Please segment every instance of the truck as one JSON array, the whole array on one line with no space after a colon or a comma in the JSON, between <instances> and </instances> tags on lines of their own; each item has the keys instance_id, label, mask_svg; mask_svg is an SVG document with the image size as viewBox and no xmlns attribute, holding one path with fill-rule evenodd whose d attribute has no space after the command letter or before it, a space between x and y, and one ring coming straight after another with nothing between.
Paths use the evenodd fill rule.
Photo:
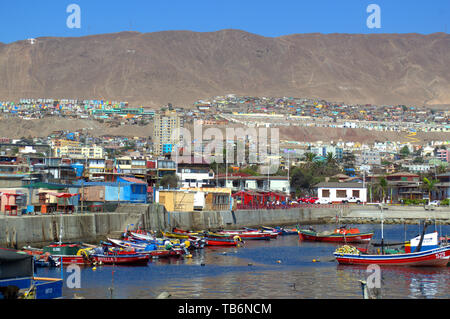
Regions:
<instances>
[{"instance_id":1,"label":"truck","mask_svg":"<svg viewBox=\"0 0 450 319\"><path fill-rule=\"evenodd\" d=\"M362 201L358 198L353 196L353 197L348 198L343 200L342 201L343 204L348 203L353 203L360 204L361 202Z\"/></svg>"}]
</instances>

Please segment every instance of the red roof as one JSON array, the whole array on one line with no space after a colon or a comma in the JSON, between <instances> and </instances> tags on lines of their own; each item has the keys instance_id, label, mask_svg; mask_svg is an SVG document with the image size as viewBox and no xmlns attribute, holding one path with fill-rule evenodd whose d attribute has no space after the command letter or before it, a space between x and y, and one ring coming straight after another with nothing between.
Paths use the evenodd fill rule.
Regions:
<instances>
[{"instance_id":1,"label":"red roof","mask_svg":"<svg viewBox=\"0 0 450 319\"><path fill-rule=\"evenodd\" d=\"M144 181L136 178L130 177L120 177L120 179L127 181L131 183L144 184L148 184Z\"/></svg>"}]
</instances>

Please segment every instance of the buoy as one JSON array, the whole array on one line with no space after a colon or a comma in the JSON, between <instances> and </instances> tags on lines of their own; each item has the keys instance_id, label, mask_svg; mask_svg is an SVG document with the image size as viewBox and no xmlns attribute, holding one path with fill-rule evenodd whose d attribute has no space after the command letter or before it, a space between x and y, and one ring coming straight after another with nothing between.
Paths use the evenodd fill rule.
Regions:
<instances>
[{"instance_id":1,"label":"buoy","mask_svg":"<svg viewBox=\"0 0 450 319\"><path fill-rule=\"evenodd\" d=\"M201 263L201 266L205 266L205 264L203 263Z\"/></svg>"},{"instance_id":2,"label":"buoy","mask_svg":"<svg viewBox=\"0 0 450 319\"><path fill-rule=\"evenodd\" d=\"M248 266L252 266L252 263L248 263Z\"/></svg>"},{"instance_id":3,"label":"buoy","mask_svg":"<svg viewBox=\"0 0 450 319\"><path fill-rule=\"evenodd\" d=\"M94 267L91 269L95 271L96 269L96 267Z\"/></svg>"},{"instance_id":4,"label":"buoy","mask_svg":"<svg viewBox=\"0 0 450 319\"><path fill-rule=\"evenodd\" d=\"M320 262L320 260L313 259L312 261L315 262Z\"/></svg>"},{"instance_id":5,"label":"buoy","mask_svg":"<svg viewBox=\"0 0 450 319\"><path fill-rule=\"evenodd\" d=\"M167 299L171 297L171 296L172 295L167 292L162 292L162 293L158 295L156 299Z\"/></svg>"},{"instance_id":6,"label":"buoy","mask_svg":"<svg viewBox=\"0 0 450 319\"><path fill-rule=\"evenodd\" d=\"M277 260L277 263L281 263L281 260Z\"/></svg>"},{"instance_id":7,"label":"buoy","mask_svg":"<svg viewBox=\"0 0 450 319\"><path fill-rule=\"evenodd\" d=\"M192 256L193 255L190 254L186 255L186 258L192 258Z\"/></svg>"}]
</instances>

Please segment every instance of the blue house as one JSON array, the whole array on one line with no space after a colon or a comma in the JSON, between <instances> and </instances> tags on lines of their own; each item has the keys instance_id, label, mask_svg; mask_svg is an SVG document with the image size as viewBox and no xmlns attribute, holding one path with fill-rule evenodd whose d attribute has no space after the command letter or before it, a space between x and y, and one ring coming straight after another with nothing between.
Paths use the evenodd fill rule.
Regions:
<instances>
[{"instance_id":1,"label":"blue house","mask_svg":"<svg viewBox=\"0 0 450 319\"><path fill-rule=\"evenodd\" d=\"M79 186L81 186L84 188L95 187L99 187L103 189L104 196L101 202L111 202L132 203L147 203L147 184L145 181L141 180L131 177L118 177L116 182L79 182ZM89 192L87 192L87 201L96 201L99 199L89 200Z\"/></svg>"},{"instance_id":2,"label":"blue house","mask_svg":"<svg viewBox=\"0 0 450 319\"><path fill-rule=\"evenodd\" d=\"M144 181L136 178L130 177L119 177L117 181L121 186L121 190L123 190L124 195L126 199L133 203L147 203L147 190L148 184Z\"/></svg>"}]
</instances>

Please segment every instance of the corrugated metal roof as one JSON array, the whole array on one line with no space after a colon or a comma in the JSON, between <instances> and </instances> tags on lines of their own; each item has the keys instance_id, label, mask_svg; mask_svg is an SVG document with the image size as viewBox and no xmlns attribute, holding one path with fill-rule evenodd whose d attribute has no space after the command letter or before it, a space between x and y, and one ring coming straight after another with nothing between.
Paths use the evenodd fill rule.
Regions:
<instances>
[{"instance_id":1,"label":"corrugated metal roof","mask_svg":"<svg viewBox=\"0 0 450 319\"><path fill-rule=\"evenodd\" d=\"M363 188L363 183L359 183L349 182L351 183L343 182L323 182L316 185L314 186L317 188Z\"/></svg>"}]
</instances>

